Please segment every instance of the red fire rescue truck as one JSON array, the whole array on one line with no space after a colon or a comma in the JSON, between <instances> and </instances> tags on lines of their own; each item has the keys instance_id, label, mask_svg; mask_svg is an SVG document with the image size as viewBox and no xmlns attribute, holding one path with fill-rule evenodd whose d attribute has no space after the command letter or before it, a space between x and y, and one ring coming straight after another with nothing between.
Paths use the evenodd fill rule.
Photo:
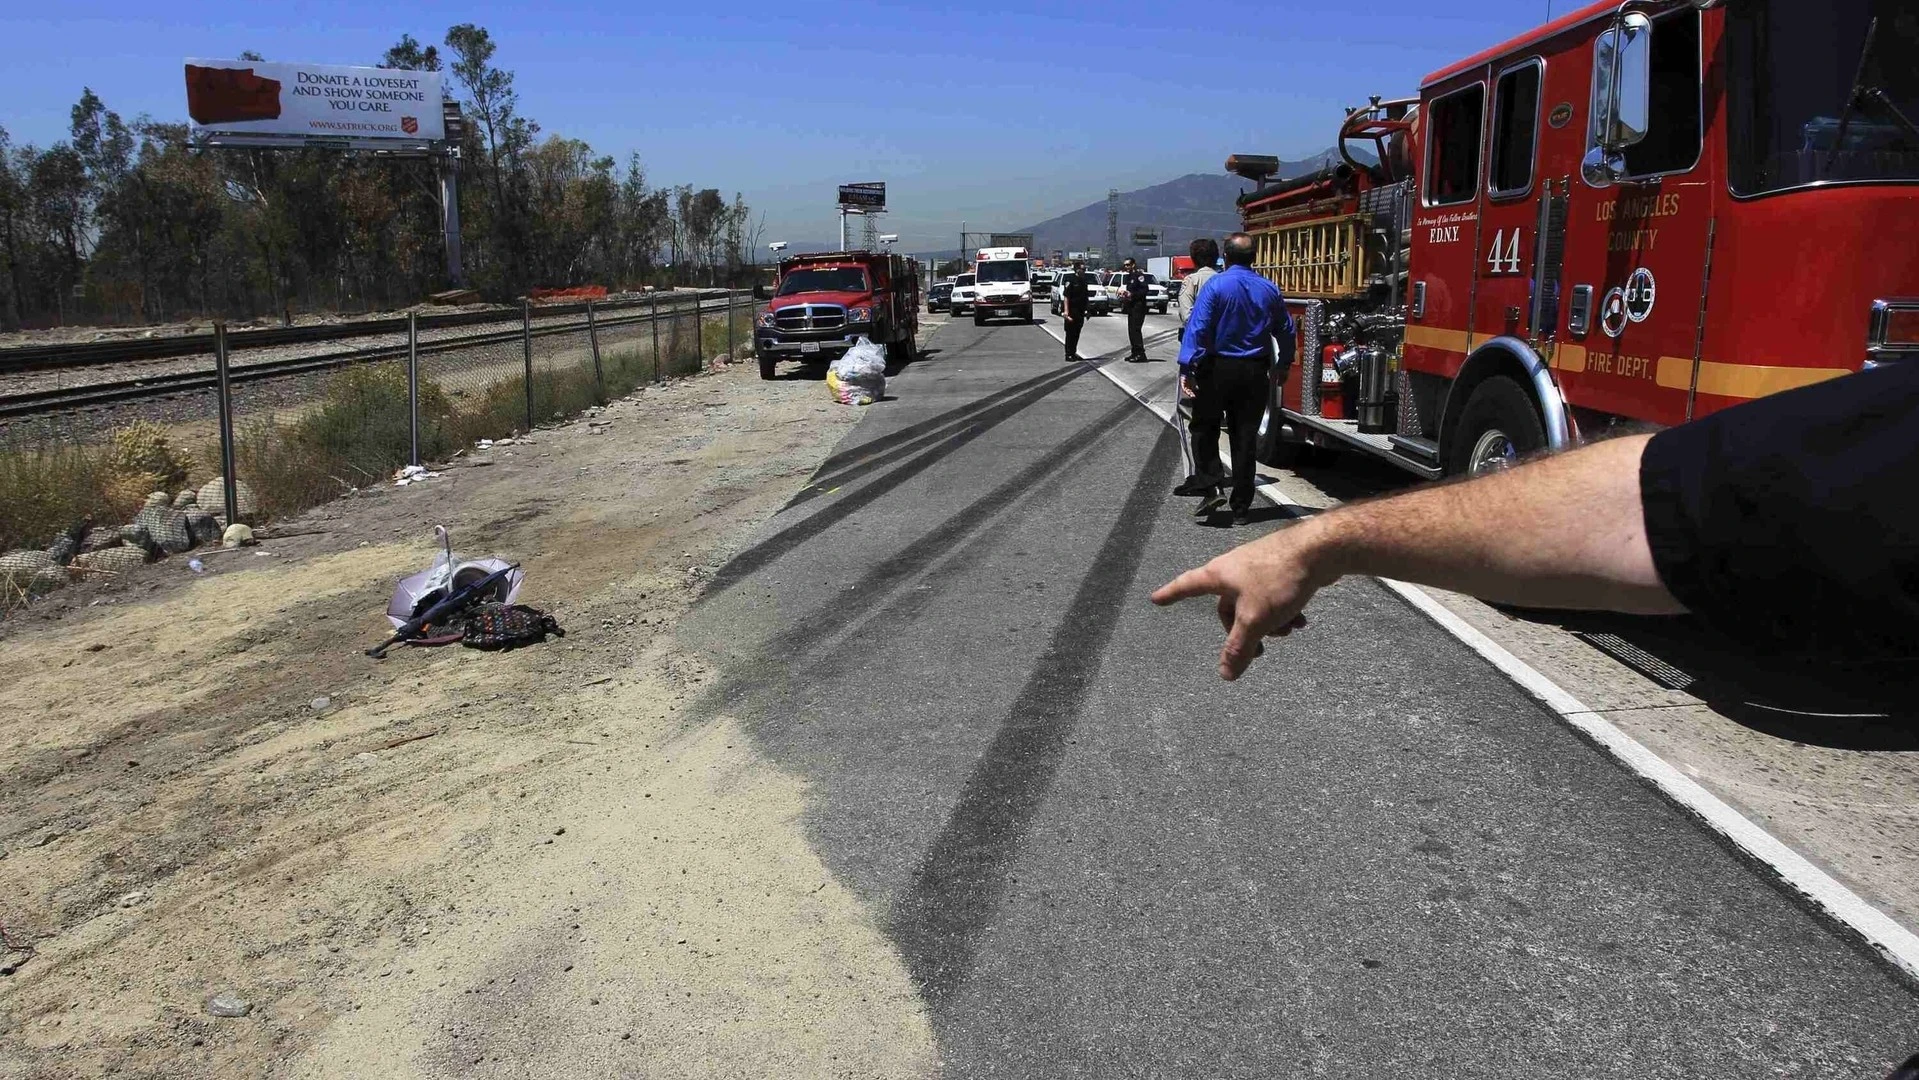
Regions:
<instances>
[{"instance_id":1,"label":"red fire rescue truck","mask_svg":"<svg viewBox=\"0 0 1919 1080\"><path fill-rule=\"evenodd\" d=\"M1226 168L1260 183L1239 201L1245 230L1258 238L1257 269L1283 288L1299 323L1300 362L1270 412L1264 457L1280 462L1304 445L1363 449L1426 477L1480 472L1629 425L1671 425L1760 396L1843 375L1875 362L1919 361L1919 126L1919 4L1909 0L1607 0L1427 76L1418 96L1353 109L1339 133L1343 161L1309 176L1274 183L1274 158L1234 156Z\"/></svg>"},{"instance_id":2,"label":"red fire rescue truck","mask_svg":"<svg viewBox=\"0 0 1919 1080\"><path fill-rule=\"evenodd\" d=\"M774 379L778 360L782 357L823 364L843 354L863 336L886 348L889 363L909 363L914 357L919 311L919 263L905 256L864 251L794 255L781 261L777 288L756 287L755 295L771 301L756 319L755 344L762 379Z\"/></svg>"}]
</instances>

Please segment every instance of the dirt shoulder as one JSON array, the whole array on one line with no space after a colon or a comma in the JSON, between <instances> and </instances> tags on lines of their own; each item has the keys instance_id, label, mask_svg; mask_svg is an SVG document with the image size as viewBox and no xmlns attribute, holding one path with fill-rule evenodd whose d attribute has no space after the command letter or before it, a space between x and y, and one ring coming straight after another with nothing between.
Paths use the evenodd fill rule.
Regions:
<instances>
[{"instance_id":1,"label":"dirt shoulder","mask_svg":"<svg viewBox=\"0 0 1919 1080\"><path fill-rule=\"evenodd\" d=\"M427 483L323 506L263 548L209 556L204 577L172 559L113 592L99 592L0 627L14 705L0 720L0 923L38 951L0 982L0 1076L397 1076L768 1075L923 1075L935 1069L928 1022L893 950L807 847L800 824L803 784L756 756L728 719L687 713L710 673L673 642L673 625L707 576L797 489L860 413L831 404L822 385L737 368L639 393L575 424L539 432ZM382 664L360 654L387 630L381 614L394 580L431 561L430 527L446 522L462 555L498 554L525 562L524 601L555 612L569 636L509 654L401 649ZM229 991L251 1005L243 1017L211 1016L206 1000Z\"/></svg>"}]
</instances>

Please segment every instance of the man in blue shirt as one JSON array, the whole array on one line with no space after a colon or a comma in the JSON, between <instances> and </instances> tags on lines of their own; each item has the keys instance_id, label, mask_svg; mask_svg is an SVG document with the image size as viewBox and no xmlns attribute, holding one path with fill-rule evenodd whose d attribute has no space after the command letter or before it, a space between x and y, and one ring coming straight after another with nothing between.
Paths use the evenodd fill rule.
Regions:
<instances>
[{"instance_id":1,"label":"man in blue shirt","mask_svg":"<svg viewBox=\"0 0 1919 1080\"><path fill-rule=\"evenodd\" d=\"M1184 330L1179 359L1181 373L1198 391L1191 429L1195 447L1217 447L1222 419L1229 434L1233 479L1230 503L1234 524L1245 524L1253 501L1257 475L1256 454L1259 428L1273 386L1282 383L1295 354L1295 326L1277 287L1251 270L1256 247L1250 235L1238 231L1227 238L1222 255L1228 268L1203 286ZM1208 516L1225 502L1216 486L1205 497L1196 513Z\"/></svg>"}]
</instances>

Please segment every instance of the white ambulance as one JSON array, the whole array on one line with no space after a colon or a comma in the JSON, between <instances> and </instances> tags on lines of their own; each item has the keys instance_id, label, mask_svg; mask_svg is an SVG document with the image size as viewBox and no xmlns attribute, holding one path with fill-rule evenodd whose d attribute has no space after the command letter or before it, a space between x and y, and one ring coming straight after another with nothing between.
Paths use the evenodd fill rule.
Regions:
<instances>
[{"instance_id":1,"label":"white ambulance","mask_svg":"<svg viewBox=\"0 0 1919 1080\"><path fill-rule=\"evenodd\" d=\"M1030 263L1027 248L989 247L979 249L976 257L974 318L976 325L984 325L989 319L1015 319L1025 322L1033 320L1033 296L1030 280Z\"/></svg>"}]
</instances>

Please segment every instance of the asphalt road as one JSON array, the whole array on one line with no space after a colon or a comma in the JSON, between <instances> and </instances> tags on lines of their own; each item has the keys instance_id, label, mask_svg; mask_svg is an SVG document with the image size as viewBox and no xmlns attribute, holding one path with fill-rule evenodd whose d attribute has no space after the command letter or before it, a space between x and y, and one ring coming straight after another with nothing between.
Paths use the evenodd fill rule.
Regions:
<instances>
[{"instance_id":1,"label":"asphalt road","mask_svg":"<svg viewBox=\"0 0 1919 1080\"><path fill-rule=\"evenodd\" d=\"M684 630L726 673L706 707L741 719L764 752L810 781L809 837L896 944L932 1015L947 1076L1879 1077L1919 1044L1919 997L1889 971L1800 907L1452 638L1371 580L1344 581L1315 600L1312 623L1232 686L1212 674L1220 630L1203 605L1161 612L1145 602L1150 588L1249 535L1197 525L1170 489L1179 478L1179 450L1161 422L1034 326L974 327L967 321L940 330L930 355L901 374L810 485L718 578ZM1281 527L1277 508L1250 531Z\"/></svg>"}]
</instances>

